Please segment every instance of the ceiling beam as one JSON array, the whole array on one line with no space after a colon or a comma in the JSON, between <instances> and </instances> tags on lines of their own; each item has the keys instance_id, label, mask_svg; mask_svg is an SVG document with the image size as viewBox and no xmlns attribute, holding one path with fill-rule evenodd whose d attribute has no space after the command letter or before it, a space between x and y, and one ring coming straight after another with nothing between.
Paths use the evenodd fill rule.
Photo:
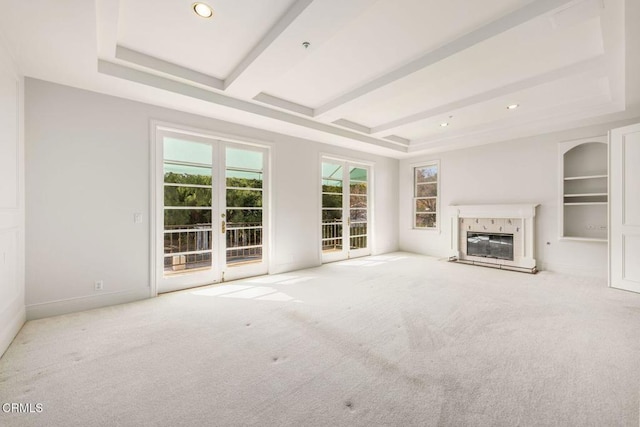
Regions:
<instances>
[{"instance_id":1,"label":"ceiling beam","mask_svg":"<svg viewBox=\"0 0 640 427\"><path fill-rule=\"evenodd\" d=\"M264 36L252 50L247 54L233 70L225 80L225 89L232 88L242 74L255 62L257 58L265 52L272 44L295 20L314 0L297 0L274 25Z\"/></svg>"},{"instance_id":2,"label":"ceiling beam","mask_svg":"<svg viewBox=\"0 0 640 427\"><path fill-rule=\"evenodd\" d=\"M254 100L277 107L308 116L310 117L313 116L313 109L302 105L269 95L265 93L260 93L253 98Z\"/></svg>"},{"instance_id":3,"label":"ceiling beam","mask_svg":"<svg viewBox=\"0 0 640 427\"><path fill-rule=\"evenodd\" d=\"M224 82L214 77L152 56L130 49L118 45L116 48L115 57L120 60L128 62L163 73L177 77L185 80L212 88L220 90L224 89Z\"/></svg>"},{"instance_id":4,"label":"ceiling beam","mask_svg":"<svg viewBox=\"0 0 640 427\"><path fill-rule=\"evenodd\" d=\"M591 74L604 75L606 71L604 54L597 57L579 62L571 65L529 78L525 79L462 99L413 114L376 126L371 129L371 134L375 135L405 126L419 121L426 120L451 113L456 110L491 100L557 80L575 75L588 73Z\"/></svg>"},{"instance_id":5,"label":"ceiling beam","mask_svg":"<svg viewBox=\"0 0 640 427\"><path fill-rule=\"evenodd\" d=\"M201 100L247 113L254 114L266 118L280 121L356 141L404 153L409 148L405 145L365 135L308 118L275 109L250 101L234 98L224 94L212 91L141 70L132 68L119 64L103 60L98 60L98 72L182 95Z\"/></svg>"},{"instance_id":6,"label":"ceiling beam","mask_svg":"<svg viewBox=\"0 0 640 427\"><path fill-rule=\"evenodd\" d=\"M378 0L298 0L268 32L239 64L225 80L225 90L234 96L251 99L264 91L268 92L268 86L271 82L276 81L299 63L306 59L309 53L316 49L344 28L345 24L358 16ZM303 47L303 42L309 42L308 47Z\"/></svg>"},{"instance_id":7,"label":"ceiling beam","mask_svg":"<svg viewBox=\"0 0 640 427\"><path fill-rule=\"evenodd\" d=\"M396 135L389 135L384 137L384 139L385 139L403 144L410 145L410 140L405 138L400 137Z\"/></svg>"},{"instance_id":8,"label":"ceiling beam","mask_svg":"<svg viewBox=\"0 0 640 427\"><path fill-rule=\"evenodd\" d=\"M378 89L450 57L484 41L496 36L535 18L550 12L562 6L576 0L535 0L525 6L489 23L446 44L429 52L421 57L401 67L371 81L334 99L315 109L315 116L320 117L344 105Z\"/></svg>"},{"instance_id":9,"label":"ceiling beam","mask_svg":"<svg viewBox=\"0 0 640 427\"><path fill-rule=\"evenodd\" d=\"M340 119L333 121L334 124L354 130L367 134L371 134L371 128L345 119Z\"/></svg>"}]
</instances>

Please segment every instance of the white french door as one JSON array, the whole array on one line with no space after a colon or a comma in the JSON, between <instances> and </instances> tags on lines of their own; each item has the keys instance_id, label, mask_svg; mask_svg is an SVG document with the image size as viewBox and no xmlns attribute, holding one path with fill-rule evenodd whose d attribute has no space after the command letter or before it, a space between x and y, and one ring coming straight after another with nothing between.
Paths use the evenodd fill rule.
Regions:
<instances>
[{"instance_id":1,"label":"white french door","mask_svg":"<svg viewBox=\"0 0 640 427\"><path fill-rule=\"evenodd\" d=\"M611 132L609 145L610 149L610 238L609 242L610 258L610 286L616 288L640 293L640 226L640 124L636 124L616 129Z\"/></svg>"},{"instance_id":2,"label":"white french door","mask_svg":"<svg viewBox=\"0 0 640 427\"><path fill-rule=\"evenodd\" d=\"M367 165L329 158L323 158L321 165L322 202L321 225L322 262L329 262L368 255L371 253L370 246L370 182L371 168Z\"/></svg>"},{"instance_id":3,"label":"white french door","mask_svg":"<svg viewBox=\"0 0 640 427\"><path fill-rule=\"evenodd\" d=\"M266 246L266 209L267 205L266 180L267 150L261 147L218 140L206 137L167 131L158 131L156 139L156 231L155 264L156 288L158 293L172 291L234 279L267 273Z\"/></svg>"}]
</instances>

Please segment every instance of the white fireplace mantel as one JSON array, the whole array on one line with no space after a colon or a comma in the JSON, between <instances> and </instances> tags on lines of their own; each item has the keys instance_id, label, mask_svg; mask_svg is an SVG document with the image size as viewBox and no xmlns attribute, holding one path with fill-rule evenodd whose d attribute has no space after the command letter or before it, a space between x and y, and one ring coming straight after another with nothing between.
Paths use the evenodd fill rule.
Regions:
<instances>
[{"instance_id":1,"label":"white fireplace mantel","mask_svg":"<svg viewBox=\"0 0 640 427\"><path fill-rule=\"evenodd\" d=\"M540 204L501 204L499 205L453 205L449 206L451 215L460 218L534 218L536 213L536 208Z\"/></svg>"},{"instance_id":2,"label":"white fireplace mantel","mask_svg":"<svg viewBox=\"0 0 640 427\"><path fill-rule=\"evenodd\" d=\"M450 258L455 260L485 263L493 263L507 267L521 268L535 270L537 265L534 256L535 240L535 222L536 208L540 204L488 204L486 205L449 205L451 236L451 243ZM514 261L502 260L490 260L466 255L466 236L465 231L476 227L495 232L508 228L514 233Z\"/></svg>"}]
</instances>

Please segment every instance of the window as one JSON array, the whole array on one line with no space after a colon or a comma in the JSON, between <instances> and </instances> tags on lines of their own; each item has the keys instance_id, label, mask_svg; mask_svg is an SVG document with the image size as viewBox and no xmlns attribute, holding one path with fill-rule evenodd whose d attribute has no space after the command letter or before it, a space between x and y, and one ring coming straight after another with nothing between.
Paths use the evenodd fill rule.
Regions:
<instances>
[{"instance_id":1,"label":"window","mask_svg":"<svg viewBox=\"0 0 640 427\"><path fill-rule=\"evenodd\" d=\"M438 203L439 205L438 179L439 165L437 161L419 166L414 167L414 173L413 224L414 228L421 229L434 229L438 228Z\"/></svg>"}]
</instances>

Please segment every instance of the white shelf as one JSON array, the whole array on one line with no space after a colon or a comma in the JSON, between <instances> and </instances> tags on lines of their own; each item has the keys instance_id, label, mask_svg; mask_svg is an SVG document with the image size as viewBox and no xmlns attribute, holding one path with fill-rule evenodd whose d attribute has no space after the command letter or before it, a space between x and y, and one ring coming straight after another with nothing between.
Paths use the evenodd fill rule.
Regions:
<instances>
[{"instance_id":1,"label":"white shelf","mask_svg":"<svg viewBox=\"0 0 640 427\"><path fill-rule=\"evenodd\" d=\"M596 179L606 178L609 176L607 175L586 175L588 176L584 176L566 177L563 179L566 181L573 180L577 180Z\"/></svg>"},{"instance_id":2,"label":"white shelf","mask_svg":"<svg viewBox=\"0 0 640 427\"><path fill-rule=\"evenodd\" d=\"M594 238L578 237L564 236L560 238L560 240L567 241L574 241L593 242L607 242L607 238Z\"/></svg>"},{"instance_id":3,"label":"white shelf","mask_svg":"<svg viewBox=\"0 0 640 427\"><path fill-rule=\"evenodd\" d=\"M607 202L565 202L564 205L567 206L571 206L590 205L606 205L609 203Z\"/></svg>"},{"instance_id":4,"label":"white shelf","mask_svg":"<svg viewBox=\"0 0 640 427\"><path fill-rule=\"evenodd\" d=\"M564 197L580 197L599 196L607 196L607 193L578 193L576 194L564 194Z\"/></svg>"}]
</instances>

